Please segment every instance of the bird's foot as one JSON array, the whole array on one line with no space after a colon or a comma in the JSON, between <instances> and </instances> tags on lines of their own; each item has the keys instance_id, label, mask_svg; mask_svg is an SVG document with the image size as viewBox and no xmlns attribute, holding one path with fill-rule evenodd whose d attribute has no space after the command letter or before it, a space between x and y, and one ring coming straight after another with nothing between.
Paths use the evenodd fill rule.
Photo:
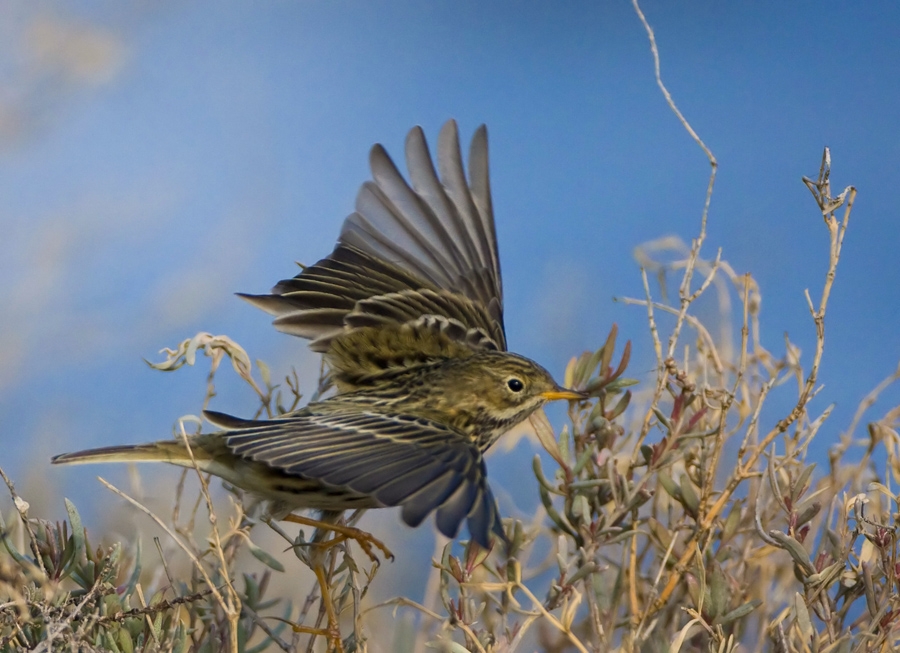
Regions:
<instances>
[{"instance_id":1,"label":"bird's foot","mask_svg":"<svg viewBox=\"0 0 900 653\"><path fill-rule=\"evenodd\" d=\"M357 528L314 519L294 514L289 514L282 520L333 532L336 535L329 540L318 544L324 548L328 548L348 539L356 541L369 558L374 562L380 562L374 552L373 547L378 549L387 557L393 560L394 556L384 543L369 533Z\"/></svg>"},{"instance_id":2,"label":"bird's foot","mask_svg":"<svg viewBox=\"0 0 900 653\"><path fill-rule=\"evenodd\" d=\"M295 633L307 634L324 637L328 642L329 650L338 653L342 653L344 651L339 631L330 625L328 629L310 627L291 623L287 623Z\"/></svg>"}]
</instances>

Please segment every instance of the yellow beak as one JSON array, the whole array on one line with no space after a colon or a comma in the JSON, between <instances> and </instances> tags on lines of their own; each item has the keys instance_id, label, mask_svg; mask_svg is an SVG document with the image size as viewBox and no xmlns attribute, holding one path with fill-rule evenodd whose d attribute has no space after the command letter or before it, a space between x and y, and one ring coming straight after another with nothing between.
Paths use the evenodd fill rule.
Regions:
<instances>
[{"instance_id":1,"label":"yellow beak","mask_svg":"<svg viewBox=\"0 0 900 653\"><path fill-rule=\"evenodd\" d=\"M587 395L579 392L563 388L558 388L558 389L541 393L541 396L549 401L562 400L568 400L573 401L586 399Z\"/></svg>"}]
</instances>

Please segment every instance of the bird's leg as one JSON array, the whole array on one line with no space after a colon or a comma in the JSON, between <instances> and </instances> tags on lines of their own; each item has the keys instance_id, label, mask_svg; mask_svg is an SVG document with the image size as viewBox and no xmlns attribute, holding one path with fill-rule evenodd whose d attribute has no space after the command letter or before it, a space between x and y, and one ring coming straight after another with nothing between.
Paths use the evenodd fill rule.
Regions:
<instances>
[{"instance_id":1,"label":"bird's leg","mask_svg":"<svg viewBox=\"0 0 900 653\"><path fill-rule=\"evenodd\" d=\"M388 557L393 560L394 555L382 542L370 534L357 528L337 524L326 521L317 520L294 514L290 514L282 519L289 522L308 526L337 533L332 539L316 544L324 548L329 548L347 539L354 539L363 550L374 562L379 562L372 549L373 546L378 548Z\"/></svg>"},{"instance_id":2,"label":"bird's leg","mask_svg":"<svg viewBox=\"0 0 900 653\"><path fill-rule=\"evenodd\" d=\"M330 589L329 573L326 568L326 561L334 570L334 552L330 550L334 542L339 537L341 542L347 538L343 535L339 535L326 542L321 541L326 531L325 527L330 526L330 522L307 519L293 515L288 515L296 519L284 519L288 521L315 526L316 528L312 541L307 543L312 549L306 561L314 573L321 597L319 614L314 627L289 623L295 633L311 634L310 649L316 636L321 636L326 638L328 650L335 653L344 653L341 636L338 614L332 601ZM327 628L319 628L323 615L327 620ZM340 513L328 514L333 518L339 517Z\"/></svg>"},{"instance_id":3,"label":"bird's leg","mask_svg":"<svg viewBox=\"0 0 900 653\"><path fill-rule=\"evenodd\" d=\"M330 642L333 647L333 650L337 650L343 653L341 640L339 636L335 639L331 630L327 629L316 628L290 623L288 624L295 633L307 634L315 636L323 636Z\"/></svg>"},{"instance_id":4,"label":"bird's leg","mask_svg":"<svg viewBox=\"0 0 900 653\"><path fill-rule=\"evenodd\" d=\"M393 559L393 554L382 542L368 533L353 527L337 524L332 520L340 518L341 512L323 512L323 519L318 520L295 514L289 514L281 519L285 521L308 526L318 529L309 543L312 548L309 563L316 577L321 593L321 599L328 625L327 629L312 628L299 626L295 627L301 629L297 631L326 637L331 651L343 653L338 615L331 598L330 586L325 564L327 553L334 546L349 539L355 540L369 557L375 562L379 562L373 551L373 546L378 548L387 556ZM329 539L324 541L324 534L329 531L334 535Z\"/></svg>"},{"instance_id":5,"label":"bird's leg","mask_svg":"<svg viewBox=\"0 0 900 653\"><path fill-rule=\"evenodd\" d=\"M321 599L329 626L325 629L290 623L293 632L325 637L328 642L329 650L339 653L344 653L337 614L331 599L329 584L322 555L314 555L311 565L321 592Z\"/></svg>"},{"instance_id":6,"label":"bird's leg","mask_svg":"<svg viewBox=\"0 0 900 653\"><path fill-rule=\"evenodd\" d=\"M322 596L322 602L326 612L328 627L326 632L329 644L336 653L344 653L341 639L340 628L336 611L332 602L331 597L328 579L326 574L322 556L316 555L313 561L313 568Z\"/></svg>"}]
</instances>

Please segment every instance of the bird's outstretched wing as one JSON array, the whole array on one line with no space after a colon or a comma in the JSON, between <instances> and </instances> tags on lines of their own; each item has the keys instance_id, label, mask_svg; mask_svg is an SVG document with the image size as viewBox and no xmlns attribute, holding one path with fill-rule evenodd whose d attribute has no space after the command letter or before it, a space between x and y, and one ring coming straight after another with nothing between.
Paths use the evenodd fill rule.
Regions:
<instances>
[{"instance_id":1,"label":"bird's outstretched wing","mask_svg":"<svg viewBox=\"0 0 900 653\"><path fill-rule=\"evenodd\" d=\"M499 512L487 481L484 462L478 447L448 427L433 421L406 415L354 410L343 411L312 404L298 413L267 421L244 420L208 411L210 421L234 429L221 434L227 448L237 456L262 463L283 473L320 481L326 484L371 496L383 506L401 506L403 520L412 527L418 526L429 513L436 510L436 523L440 532L449 537L455 537L462 521L467 520L472 539L487 549L492 532L504 537Z\"/></svg>"},{"instance_id":2,"label":"bird's outstretched wing","mask_svg":"<svg viewBox=\"0 0 900 653\"><path fill-rule=\"evenodd\" d=\"M404 326L438 332L447 345L444 357L458 356L457 343L469 349L506 349L503 316L502 285L490 191L486 127L478 128L470 146L468 182L465 176L456 122L450 119L440 131L435 169L421 127L411 129L405 144L410 183L406 182L382 145L373 146L370 157L373 180L365 183L357 194L356 211L345 220L335 251L293 278L278 282L270 295L240 295L275 316L274 324L280 330L312 340L312 349L334 356L331 344L338 338L372 327L387 333Z\"/></svg>"}]
</instances>

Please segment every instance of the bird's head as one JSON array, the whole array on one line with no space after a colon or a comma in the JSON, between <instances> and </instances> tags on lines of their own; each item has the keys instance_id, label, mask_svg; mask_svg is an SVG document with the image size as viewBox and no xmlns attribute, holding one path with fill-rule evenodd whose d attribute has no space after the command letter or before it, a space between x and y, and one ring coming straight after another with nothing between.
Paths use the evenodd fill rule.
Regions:
<instances>
[{"instance_id":1,"label":"bird's head","mask_svg":"<svg viewBox=\"0 0 900 653\"><path fill-rule=\"evenodd\" d=\"M467 358L448 361L428 379L427 403L430 415L478 438L492 441L499 435L524 420L547 402L560 399L577 400L585 398L584 394L561 387L543 367L528 359L511 353L490 351L479 353ZM420 393L421 400L427 398Z\"/></svg>"}]
</instances>

